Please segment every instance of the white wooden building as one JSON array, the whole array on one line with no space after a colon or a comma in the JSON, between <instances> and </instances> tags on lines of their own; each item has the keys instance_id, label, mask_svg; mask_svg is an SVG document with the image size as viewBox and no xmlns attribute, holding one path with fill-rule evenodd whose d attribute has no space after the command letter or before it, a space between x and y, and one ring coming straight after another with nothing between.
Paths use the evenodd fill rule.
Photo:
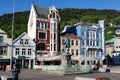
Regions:
<instances>
[{"instance_id":1,"label":"white wooden building","mask_svg":"<svg viewBox=\"0 0 120 80\"><path fill-rule=\"evenodd\" d=\"M35 51L36 53L35 48L36 44L34 42L26 33L25 31L24 33L23 33L19 36L13 41L13 58L14 62L19 63L20 64L22 68L34 68L35 64Z\"/></svg>"}]
</instances>

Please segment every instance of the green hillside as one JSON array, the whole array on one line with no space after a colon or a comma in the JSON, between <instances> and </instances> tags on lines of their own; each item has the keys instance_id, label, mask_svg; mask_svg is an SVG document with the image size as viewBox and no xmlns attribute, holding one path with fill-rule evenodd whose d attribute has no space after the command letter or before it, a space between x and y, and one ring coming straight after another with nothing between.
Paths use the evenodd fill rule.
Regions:
<instances>
[{"instance_id":1,"label":"green hillside","mask_svg":"<svg viewBox=\"0 0 120 80\"><path fill-rule=\"evenodd\" d=\"M14 33L14 38L15 38L21 34L22 33L27 31L27 26L29 14L29 11L25 11L23 12L19 12L15 13L15 20ZM0 16L0 29L1 29L7 32L9 38L10 36L11 38L11 34L12 30L11 32L12 28L12 14L5 14L2 16Z\"/></svg>"},{"instance_id":2,"label":"green hillside","mask_svg":"<svg viewBox=\"0 0 120 80\"><path fill-rule=\"evenodd\" d=\"M85 22L98 23L98 20L105 20L105 39L107 40L113 37L114 37L115 33L113 32L117 29L120 29L120 27L111 27L107 24L109 23L120 24L120 11L112 10L107 10L103 9L105 10L89 9L78 9L70 8L66 8L64 9L58 9L61 17L61 30L65 27L63 26L69 25L76 24L74 23L81 22ZM27 30L27 26L29 14L29 11L26 11L22 12L16 12L15 15L15 21L14 34L14 38L15 38L21 34L22 32L26 32ZM5 14L2 16L0 16L0 29L2 29L8 33L8 37L11 37L12 19L12 14Z\"/></svg>"}]
</instances>

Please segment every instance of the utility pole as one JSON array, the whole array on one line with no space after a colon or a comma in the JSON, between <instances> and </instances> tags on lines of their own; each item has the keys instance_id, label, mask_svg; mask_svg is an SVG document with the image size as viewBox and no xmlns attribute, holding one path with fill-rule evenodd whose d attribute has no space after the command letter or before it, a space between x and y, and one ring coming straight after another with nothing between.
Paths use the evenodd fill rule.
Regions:
<instances>
[{"instance_id":1,"label":"utility pole","mask_svg":"<svg viewBox=\"0 0 120 80\"><path fill-rule=\"evenodd\" d=\"M12 36L11 34L12 38L11 51L11 59L10 62L11 60L10 64L12 70L12 66L13 56L13 42L14 34L13 36L14 28L14 16L15 4L15 0L13 0L13 9L12 22Z\"/></svg>"}]
</instances>

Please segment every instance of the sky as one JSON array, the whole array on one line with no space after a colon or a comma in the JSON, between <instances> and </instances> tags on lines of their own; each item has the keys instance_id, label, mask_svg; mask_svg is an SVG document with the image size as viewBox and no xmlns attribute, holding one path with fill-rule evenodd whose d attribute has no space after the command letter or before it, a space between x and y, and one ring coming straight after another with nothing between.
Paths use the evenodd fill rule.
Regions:
<instances>
[{"instance_id":1,"label":"sky","mask_svg":"<svg viewBox=\"0 0 120 80\"><path fill-rule=\"evenodd\" d=\"M35 4L35 5L43 7L48 8L51 6L55 6L57 8L78 8L82 9L87 8L102 9L111 9L120 10L120 0L15 0L15 8L15 12L19 12L29 10L31 9L31 5L33 1ZM14 0L0 0L0 15L11 13L13 12L13 2Z\"/></svg>"}]
</instances>

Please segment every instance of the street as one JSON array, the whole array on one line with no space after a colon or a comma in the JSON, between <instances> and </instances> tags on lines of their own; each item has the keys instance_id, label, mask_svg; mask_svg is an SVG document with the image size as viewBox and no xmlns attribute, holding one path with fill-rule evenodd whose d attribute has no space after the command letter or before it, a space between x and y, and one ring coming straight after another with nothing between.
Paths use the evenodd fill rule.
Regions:
<instances>
[{"instance_id":1,"label":"street","mask_svg":"<svg viewBox=\"0 0 120 80\"><path fill-rule=\"evenodd\" d=\"M110 78L110 80L119 80L120 78L120 73L95 73L83 74L79 74L65 75L51 74L53 73L44 72L40 70L26 69L22 69L20 74L19 75L19 80L75 80L76 75L77 76L82 77L94 78L103 77ZM0 75L3 75L12 76L11 72L6 72L0 71Z\"/></svg>"}]
</instances>

